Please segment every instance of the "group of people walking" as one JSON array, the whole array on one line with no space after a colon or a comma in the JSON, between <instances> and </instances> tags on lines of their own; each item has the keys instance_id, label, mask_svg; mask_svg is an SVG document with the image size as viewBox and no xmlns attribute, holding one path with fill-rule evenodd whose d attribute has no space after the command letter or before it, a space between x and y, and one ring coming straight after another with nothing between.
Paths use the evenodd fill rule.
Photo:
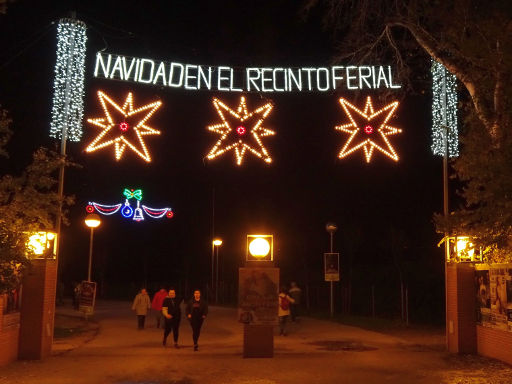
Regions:
<instances>
[{"instance_id":1,"label":"group of people walking","mask_svg":"<svg viewBox=\"0 0 512 384\"><path fill-rule=\"evenodd\" d=\"M142 289L136 296L131 307L136 313L138 321L138 330L144 329L146 315L150 309L154 310L156 323L156 327L164 329L162 344L167 347L167 338L172 332L175 349L180 347L178 343L181 318L181 305L184 299L178 296L174 288L169 289L168 291L162 288L154 296L152 302L150 299L146 289ZM283 336L287 335L286 328L289 318L293 323L298 321L301 296L302 292L295 282L291 282L289 290L287 287L281 287L278 298L279 334ZM198 342L202 325L208 313L208 306L205 300L201 298L201 294L200 290L194 290L192 299L187 302L185 307L186 317L190 324L192 329L192 335L194 346L194 351L198 351Z\"/></svg>"},{"instance_id":2,"label":"group of people walking","mask_svg":"<svg viewBox=\"0 0 512 384\"><path fill-rule=\"evenodd\" d=\"M167 291L162 288L154 296L151 302L146 289L142 289L135 298L132 305L132 309L136 312L138 320L138 329L144 329L146 315L150 309L154 310L157 328L163 327L164 329L162 344L166 347L168 336L173 333L174 348L179 348L178 340L179 336L179 330L181 319L181 305L183 301L183 297L178 297L174 288L172 288ZM208 313L208 306L205 300L201 298L201 294L200 290L194 290L192 299L188 301L185 308L186 318L189 322L191 326L194 346L194 351L198 351L198 342L202 325Z\"/></svg>"},{"instance_id":3,"label":"group of people walking","mask_svg":"<svg viewBox=\"0 0 512 384\"><path fill-rule=\"evenodd\" d=\"M286 327L287 323L289 319L293 322L297 322L298 320L300 303L302 294L301 290L295 282L290 282L290 290L285 286L281 287L279 292L278 301L279 334L279 335L283 336L287 336Z\"/></svg>"}]
</instances>

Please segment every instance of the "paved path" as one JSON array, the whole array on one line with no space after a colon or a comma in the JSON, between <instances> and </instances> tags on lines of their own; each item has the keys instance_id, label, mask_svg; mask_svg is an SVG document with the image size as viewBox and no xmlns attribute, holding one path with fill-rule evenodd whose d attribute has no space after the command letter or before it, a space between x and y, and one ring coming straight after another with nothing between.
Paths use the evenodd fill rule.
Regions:
<instances>
[{"instance_id":1,"label":"paved path","mask_svg":"<svg viewBox=\"0 0 512 384\"><path fill-rule=\"evenodd\" d=\"M181 349L163 348L161 344L162 331L154 327L154 321L150 316L147 320L150 326L142 331L136 331L136 319L126 302L99 302L96 316L100 325L98 336L74 350L40 361L19 361L0 369L0 383L55 384L107 383L112 384L146 383L185 384L292 384L309 383L364 384L401 383L413 384L466 383L511 383L512 369L503 364L478 357L463 357L451 356L442 351L437 339L427 345L419 345L405 339L324 321L304 318L300 324L291 326L289 336L275 336L275 357L270 359L242 359L242 326L236 322L235 309L212 307L203 327L199 352L193 352L190 325L182 319L180 339Z\"/></svg>"}]
</instances>

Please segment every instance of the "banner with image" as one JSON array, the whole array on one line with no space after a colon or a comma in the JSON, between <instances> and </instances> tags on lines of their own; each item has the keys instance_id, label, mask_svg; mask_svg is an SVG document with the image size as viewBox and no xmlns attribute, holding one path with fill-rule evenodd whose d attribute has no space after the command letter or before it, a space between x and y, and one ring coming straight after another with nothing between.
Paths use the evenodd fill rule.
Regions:
<instances>
[{"instance_id":1,"label":"banner with image","mask_svg":"<svg viewBox=\"0 0 512 384\"><path fill-rule=\"evenodd\" d=\"M482 264L476 266L475 277L477 308L477 321L482 325L504 330L512 331L512 264L494 264L490 265Z\"/></svg>"},{"instance_id":2,"label":"banner with image","mask_svg":"<svg viewBox=\"0 0 512 384\"><path fill-rule=\"evenodd\" d=\"M278 321L278 314L279 272L279 268L239 268L239 301L238 312L239 322L255 325L276 325Z\"/></svg>"}]
</instances>

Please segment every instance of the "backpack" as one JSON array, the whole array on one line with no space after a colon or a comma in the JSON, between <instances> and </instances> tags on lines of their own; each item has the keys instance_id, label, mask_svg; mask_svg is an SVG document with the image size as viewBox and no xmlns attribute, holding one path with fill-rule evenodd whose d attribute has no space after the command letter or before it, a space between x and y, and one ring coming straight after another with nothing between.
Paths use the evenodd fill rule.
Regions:
<instances>
[{"instance_id":1,"label":"backpack","mask_svg":"<svg viewBox=\"0 0 512 384\"><path fill-rule=\"evenodd\" d=\"M290 302L286 296L280 296L280 305L281 309L285 311L289 310L290 304Z\"/></svg>"}]
</instances>

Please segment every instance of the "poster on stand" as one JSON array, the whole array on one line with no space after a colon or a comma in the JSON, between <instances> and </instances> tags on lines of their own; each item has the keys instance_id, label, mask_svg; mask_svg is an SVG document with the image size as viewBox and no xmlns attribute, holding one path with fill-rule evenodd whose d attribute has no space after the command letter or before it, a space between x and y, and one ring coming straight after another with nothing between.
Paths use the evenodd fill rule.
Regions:
<instances>
[{"instance_id":1,"label":"poster on stand","mask_svg":"<svg viewBox=\"0 0 512 384\"><path fill-rule=\"evenodd\" d=\"M96 282L86 281L82 281L81 286L79 302L79 311L84 313L86 315L93 315L94 311L96 290Z\"/></svg>"},{"instance_id":2,"label":"poster on stand","mask_svg":"<svg viewBox=\"0 0 512 384\"><path fill-rule=\"evenodd\" d=\"M324 253L324 269L325 281L340 281L339 270L339 253Z\"/></svg>"},{"instance_id":3,"label":"poster on stand","mask_svg":"<svg viewBox=\"0 0 512 384\"><path fill-rule=\"evenodd\" d=\"M245 324L258 325L276 325L278 321L279 268L239 268L239 298L238 315L239 321Z\"/></svg>"}]
</instances>

